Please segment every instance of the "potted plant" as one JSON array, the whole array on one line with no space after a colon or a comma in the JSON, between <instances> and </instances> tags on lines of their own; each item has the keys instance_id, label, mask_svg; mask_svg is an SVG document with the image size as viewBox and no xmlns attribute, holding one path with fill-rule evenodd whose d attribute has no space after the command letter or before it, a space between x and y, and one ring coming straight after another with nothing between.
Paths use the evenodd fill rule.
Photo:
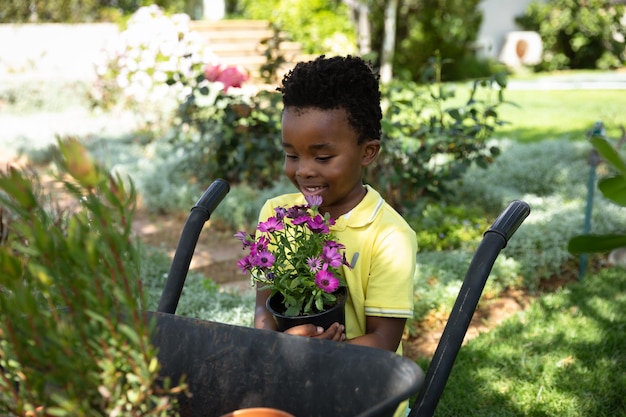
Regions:
<instances>
[{"instance_id":1,"label":"potted plant","mask_svg":"<svg viewBox=\"0 0 626 417\"><path fill-rule=\"evenodd\" d=\"M312 323L326 328L335 321L344 323L343 309L347 296L346 282L341 272L341 266L349 266L345 256L344 247L331 232L330 228L335 222L328 214L323 215L318 211L323 199L318 196L306 196L307 204L276 208L275 215L258 224L255 236L239 230L234 236L243 243L243 249L249 253L238 261L238 267L245 273L250 273L253 281L261 289L270 289L271 293L267 303L268 310L273 314L281 331L298 324Z\"/></svg>"}]
</instances>

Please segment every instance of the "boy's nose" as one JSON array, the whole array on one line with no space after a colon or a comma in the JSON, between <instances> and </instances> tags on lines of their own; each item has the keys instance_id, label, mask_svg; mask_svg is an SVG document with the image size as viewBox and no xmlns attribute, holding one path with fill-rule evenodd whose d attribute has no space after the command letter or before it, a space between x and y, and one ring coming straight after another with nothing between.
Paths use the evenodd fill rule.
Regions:
<instances>
[{"instance_id":1,"label":"boy's nose","mask_svg":"<svg viewBox=\"0 0 626 417\"><path fill-rule=\"evenodd\" d=\"M296 176L303 178L308 178L312 177L316 175L316 172L312 166L312 164L302 161L300 161L297 167L296 172Z\"/></svg>"}]
</instances>

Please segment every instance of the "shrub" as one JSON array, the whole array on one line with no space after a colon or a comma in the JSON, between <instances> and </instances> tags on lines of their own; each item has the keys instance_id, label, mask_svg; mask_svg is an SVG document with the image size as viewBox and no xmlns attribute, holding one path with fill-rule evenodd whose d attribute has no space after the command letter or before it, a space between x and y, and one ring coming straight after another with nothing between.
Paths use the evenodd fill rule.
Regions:
<instances>
[{"instance_id":1,"label":"shrub","mask_svg":"<svg viewBox=\"0 0 626 417\"><path fill-rule=\"evenodd\" d=\"M444 251L456 249L465 249L470 244L474 244L479 241L489 226L485 213L482 209L463 206L450 205L445 202L428 203L424 208L418 206L417 210L407 213L407 217L410 221L411 226L416 232L420 251Z\"/></svg>"},{"instance_id":2,"label":"shrub","mask_svg":"<svg viewBox=\"0 0 626 417\"><path fill-rule=\"evenodd\" d=\"M222 178L233 184L243 182L265 189L278 179L282 171L282 149L280 145L280 124L282 108L280 93L261 90L250 95L240 92L231 94L211 86L206 88L194 88L179 109L179 116L176 134L172 141L185 155L187 171L197 177Z\"/></svg>"},{"instance_id":3,"label":"shrub","mask_svg":"<svg viewBox=\"0 0 626 417\"><path fill-rule=\"evenodd\" d=\"M293 41L300 43L304 53L317 55L322 54L346 54L355 52L356 44L354 28L348 14L347 6L341 2L329 0L300 0L292 1L270 0L238 0L234 14L244 18L268 20L282 30L289 34Z\"/></svg>"},{"instance_id":4,"label":"shrub","mask_svg":"<svg viewBox=\"0 0 626 417\"><path fill-rule=\"evenodd\" d=\"M532 144L503 143L504 154L485 170L470 169L461 181L460 194L454 197L468 205L474 205L492 213L502 209L513 199L521 199L529 203L532 209L530 216L507 245L506 254L519 262L521 274L524 278L524 286L532 290L537 289L542 280L561 273L564 266L575 260L567 249L568 239L572 236L579 234L583 227L587 193L586 185L588 181L587 151L589 147L583 142L570 142L563 139ZM626 229L626 213L622 213L605 198L597 195L594 199L591 222L594 233L604 234Z\"/></svg>"},{"instance_id":5,"label":"shrub","mask_svg":"<svg viewBox=\"0 0 626 417\"><path fill-rule=\"evenodd\" d=\"M185 390L185 385L173 389L158 376L157 352L149 340L153 326L140 311L145 301L140 285L137 249L132 238L131 226L135 192L118 178L112 177L91 159L82 146L72 139L59 142L57 187L51 187L41 192L41 181L30 172L13 168L0 173L0 210L3 239L0 243L0 339L0 413L15 415L174 415L176 408L176 395ZM54 204L59 195L65 196L65 205Z\"/></svg>"},{"instance_id":6,"label":"shrub","mask_svg":"<svg viewBox=\"0 0 626 417\"><path fill-rule=\"evenodd\" d=\"M156 4L139 8L128 20L126 27L108 48L104 50L96 69L97 79L90 93L93 107L108 109L115 107L132 110L136 115L143 117L146 124L159 128L168 125L178 105L190 92L198 75L202 73L205 65L215 59L209 48L202 42L197 33L190 30L189 24L190 18L185 14L176 14L168 17Z\"/></svg>"},{"instance_id":7,"label":"shrub","mask_svg":"<svg viewBox=\"0 0 626 417\"><path fill-rule=\"evenodd\" d=\"M496 109L503 101L503 89L506 82L501 74L475 82L465 103L457 107L445 107L456 92L441 83L441 60L433 57L431 69L425 75L430 82L425 88L412 83L392 83L384 93L384 115L383 119L384 149L375 165L368 175L368 180L381 190L388 202L401 211L424 196L440 198L453 192L453 183L473 164L484 167L491 163L500 152L497 146L489 146L487 141L501 122Z\"/></svg>"},{"instance_id":8,"label":"shrub","mask_svg":"<svg viewBox=\"0 0 626 417\"><path fill-rule=\"evenodd\" d=\"M139 6L146 3L140 0L53 0L30 2L22 0L5 0L0 10L0 23L54 22L59 23L82 23L98 21L115 21L136 11ZM155 0L155 4L174 13L183 11L185 7L185 0Z\"/></svg>"},{"instance_id":9,"label":"shrub","mask_svg":"<svg viewBox=\"0 0 626 417\"><path fill-rule=\"evenodd\" d=\"M626 7L618 2L606 0L594 0L583 2L572 0L551 0L547 1L534 1L527 7L525 14L516 18L516 22L527 30L537 31L541 36L544 49L542 62L536 67L540 70L552 71L562 69L599 69L620 68L626 61L626 27L623 23Z\"/></svg>"}]
</instances>

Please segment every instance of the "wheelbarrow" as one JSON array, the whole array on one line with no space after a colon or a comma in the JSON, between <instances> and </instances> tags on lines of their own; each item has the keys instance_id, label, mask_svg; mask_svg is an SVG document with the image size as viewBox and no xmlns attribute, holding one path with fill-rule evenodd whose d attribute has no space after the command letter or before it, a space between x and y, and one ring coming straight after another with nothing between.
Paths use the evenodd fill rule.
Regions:
<instances>
[{"instance_id":1,"label":"wheelbarrow","mask_svg":"<svg viewBox=\"0 0 626 417\"><path fill-rule=\"evenodd\" d=\"M217 417L237 409L257 407L278 408L300 417L392 417L399 404L425 387L417 401L426 405L413 409L412 416L419 410L434 409L448 375L495 258L530 211L524 202L513 202L486 233L475 259L484 251L490 253L480 265L471 265L459 297L466 292L459 307L455 306L444 334L427 375L411 360L388 351L365 347L183 317L175 314L198 238L204 224L229 191L229 186L224 180L215 180L193 207L183 228L157 310L146 314L156 319L157 326L151 340L158 347L162 375L177 381L184 376L192 396L180 398L180 414L185 417ZM469 273L481 275L468 284Z\"/></svg>"}]
</instances>

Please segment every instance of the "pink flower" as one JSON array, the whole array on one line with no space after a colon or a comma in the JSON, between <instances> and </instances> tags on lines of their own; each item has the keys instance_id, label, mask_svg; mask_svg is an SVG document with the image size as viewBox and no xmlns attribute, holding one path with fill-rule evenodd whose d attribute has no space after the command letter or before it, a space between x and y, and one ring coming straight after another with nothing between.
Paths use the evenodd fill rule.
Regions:
<instances>
[{"instance_id":1,"label":"pink flower","mask_svg":"<svg viewBox=\"0 0 626 417\"><path fill-rule=\"evenodd\" d=\"M343 264L343 257L336 247L324 246L322 253L322 259L329 264L332 268L333 267L337 268Z\"/></svg>"},{"instance_id":2,"label":"pink flower","mask_svg":"<svg viewBox=\"0 0 626 417\"><path fill-rule=\"evenodd\" d=\"M204 71L204 75L207 80L211 82L215 82L219 80L220 75L222 71L221 65L219 64L210 64L205 67Z\"/></svg>"},{"instance_id":3,"label":"pink flower","mask_svg":"<svg viewBox=\"0 0 626 417\"><path fill-rule=\"evenodd\" d=\"M224 68L219 64L208 64L204 70L204 77L211 82L220 82L224 85L223 90L225 92L232 87L241 87L243 82L247 81L249 79L249 75L245 71L241 70L236 67L230 66Z\"/></svg>"},{"instance_id":4,"label":"pink flower","mask_svg":"<svg viewBox=\"0 0 626 417\"><path fill-rule=\"evenodd\" d=\"M228 67L222 71L218 79L218 80L224 84L224 91L227 91L231 87L241 87L243 82L247 81L249 77L248 74L242 71L235 67Z\"/></svg>"},{"instance_id":5,"label":"pink flower","mask_svg":"<svg viewBox=\"0 0 626 417\"><path fill-rule=\"evenodd\" d=\"M334 292L338 288L339 284L339 280L329 271L325 269L323 269L315 274L315 284L321 289L325 292L330 293Z\"/></svg>"}]
</instances>

